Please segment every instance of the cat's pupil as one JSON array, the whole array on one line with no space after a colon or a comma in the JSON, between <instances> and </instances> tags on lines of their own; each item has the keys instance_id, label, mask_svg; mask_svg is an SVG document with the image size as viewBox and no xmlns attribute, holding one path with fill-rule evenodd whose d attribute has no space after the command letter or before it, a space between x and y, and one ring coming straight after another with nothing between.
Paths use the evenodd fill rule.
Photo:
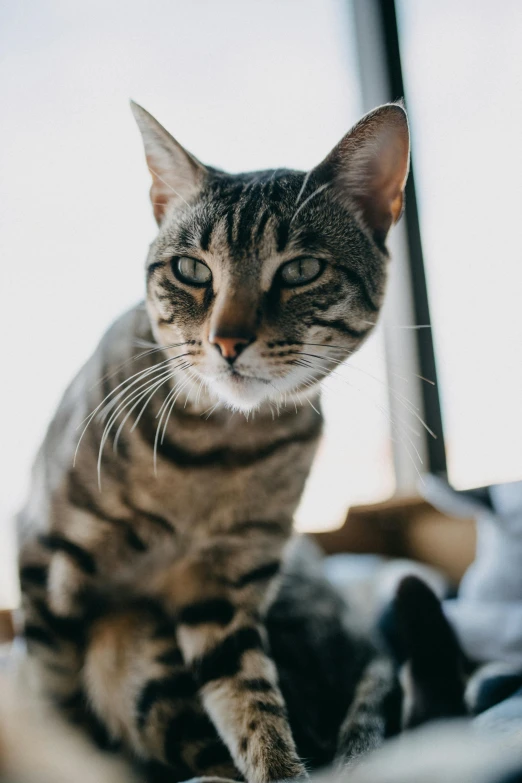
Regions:
<instances>
[{"instance_id":1,"label":"cat's pupil","mask_svg":"<svg viewBox=\"0 0 522 783\"><path fill-rule=\"evenodd\" d=\"M174 259L172 265L174 274L184 282L197 285L203 285L209 283L212 276L209 268L203 263L193 258L187 257L182 257L178 259Z\"/></svg>"},{"instance_id":2,"label":"cat's pupil","mask_svg":"<svg viewBox=\"0 0 522 783\"><path fill-rule=\"evenodd\" d=\"M288 285L301 285L310 282L320 274L322 268L322 264L319 260L312 258L304 258L295 260L284 265L281 271L282 281Z\"/></svg>"}]
</instances>

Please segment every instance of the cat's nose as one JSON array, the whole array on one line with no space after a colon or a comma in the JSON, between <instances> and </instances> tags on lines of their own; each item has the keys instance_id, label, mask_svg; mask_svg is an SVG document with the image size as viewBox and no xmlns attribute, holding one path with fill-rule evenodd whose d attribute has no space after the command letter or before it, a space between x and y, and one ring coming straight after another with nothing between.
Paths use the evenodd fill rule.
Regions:
<instances>
[{"instance_id":1,"label":"cat's nose","mask_svg":"<svg viewBox=\"0 0 522 783\"><path fill-rule=\"evenodd\" d=\"M232 364L246 347L256 339L259 303L259 296L254 284L249 286L239 281L233 289L231 285L225 287L217 296L213 306L209 325L208 338L209 342L216 347L227 361Z\"/></svg>"},{"instance_id":2,"label":"cat's nose","mask_svg":"<svg viewBox=\"0 0 522 783\"><path fill-rule=\"evenodd\" d=\"M221 336L218 334L211 334L209 336L209 342L217 347L223 357L231 364L232 364L242 351L252 342L254 338L249 336Z\"/></svg>"}]
</instances>

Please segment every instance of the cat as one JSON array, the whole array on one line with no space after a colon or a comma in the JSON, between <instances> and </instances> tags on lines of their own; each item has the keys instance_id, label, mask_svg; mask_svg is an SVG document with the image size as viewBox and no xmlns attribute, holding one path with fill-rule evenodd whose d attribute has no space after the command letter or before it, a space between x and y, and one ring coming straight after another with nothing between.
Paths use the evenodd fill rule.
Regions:
<instances>
[{"instance_id":1,"label":"cat","mask_svg":"<svg viewBox=\"0 0 522 783\"><path fill-rule=\"evenodd\" d=\"M351 600L351 589L341 595L325 577L323 554L309 539L301 537L293 540L282 567L280 588L265 617L270 654L275 664L297 750L310 772L330 768L350 771L369 753L403 730L434 719L466 714L455 708L463 695L464 678L459 678L456 642L442 612L440 602L416 576L403 580L387 613L387 625L394 616L395 650L399 646L402 660L410 670L410 693L406 703L394 663L367 625L372 611ZM16 686L2 693L0 730L0 774L4 753L10 766L12 780L40 777L41 763L63 777L80 764L85 778L101 775L100 779L145 780L149 783L173 783L191 778L197 770L181 763L171 766L133 759L88 712L88 704L82 704L81 729L87 730L99 748L112 754L98 755L63 723L62 717L27 691L25 664L22 657ZM208 725L207 746L223 747L216 732ZM14 664L18 656L13 656L4 674L16 675ZM217 768L206 768L205 780L216 777ZM30 759L25 752L29 736L32 743ZM165 679L165 698L173 698ZM156 698L161 699L161 683L157 683Z\"/></svg>"},{"instance_id":2,"label":"cat","mask_svg":"<svg viewBox=\"0 0 522 783\"><path fill-rule=\"evenodd\" d=\"M64 395L36 459L29 498L19 517L21 578L26 639L46 691L71 710L87 701L91 715L115 738L147 760L230 777L239 773L250 783L259 783L306 775L290 727L274 664L268 653L264 618L276 594L292 521L321 433L320 384L333 368L356 351L373 330L383 302L389 257L385 242L390 227L400 218L409 163L409 130L404 106L387 103L364 116L319 165L308 172L281 170L232 175L199 163L143 108L132 103L152 177L151 201L159 229L146 261L146 300L116 321Z\"/></svg>"},{"instance_id":3,"label":"cat","mask_svg":"<svg viewBox=\"0 0 522 783\"><path fill-rule=\"evenodd\" d=\"M299 753L310 771L319 769L313 780L333 783L348 780L421 780L428 769L436 781L446 780L459 769L468 776L501 753L507 770L514 761L498 745L477 757L485 737L475 736L475 747L470 746L468 753L461 751L472 738L464 724L443 726L438 733L414 733L401 738L400 746L388 742L382 751L366 760L365 756L399 731L419 724L419 706L426 720L454 715L456 690L451 694L456 663L454 638L437 599L417 577L408 577L402 581L390 609L396 616L395 631L414 682L410 704L416 705L412 711L404 710L402 692L389 656L371 639L366 629L369 609L351 601L351 588L341 596L325 577L322 554L308 539L294 540L283 565L281 587L265 618L270 648L288 710L288 716ZM38 700L27 686L27 661L13 650L6 660L0 656L0 779L4 783L70 780L71 775L82 783L115 783L146 780L150 783L171 783L192 771L145 763L140 764L121 753L100 753L55 710ZM93 738L106 747L117 749L100 731ZM219 780L210 767L202 783ZM488 780L500 782L492 773ZM462 694L462 679L457 691Z\"/></svg>"}]
</instances>

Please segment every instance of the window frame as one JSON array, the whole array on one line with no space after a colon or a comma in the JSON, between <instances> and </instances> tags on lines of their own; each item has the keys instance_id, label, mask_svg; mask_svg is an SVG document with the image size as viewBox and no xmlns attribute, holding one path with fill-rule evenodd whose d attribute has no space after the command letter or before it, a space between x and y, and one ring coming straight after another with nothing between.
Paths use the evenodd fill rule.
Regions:
<instances>
[{"instance_id":1,"label":"window frame","mask_svg":"<svg viewBox=\"0 0 522 783\"><path fill-rule=\"evenodd\" d=\"M412 162L405 192L405 209L403 218L396 231L406 269L399 282L401 309L408 304L413 318L412 323L416 325L401 342L405 350L401 362L406 368L412 381L411 385L414 398L420 401L423 418L432 435L425 429L421 435L420 450L425 458L423 470L447 477L446 450L434 345L431 328L430 311L415 184L414 167ZM365 110L369 110L377 104L404 99L405 93L400 51L400 41L395 0L350 0L354 19L362 96ZM398 495L409 494L418 483L417 469L412 465L405 451L395 448L394 459ZM399 313L399 302L397 296L391 306L391 319L404 324L404 314ZM397 403L390 394L390 410L397 410ZM385 320L386 326L392 326L389 313ZM388 346L386 353L389 359Z\"/></svg>"}]
</instances>

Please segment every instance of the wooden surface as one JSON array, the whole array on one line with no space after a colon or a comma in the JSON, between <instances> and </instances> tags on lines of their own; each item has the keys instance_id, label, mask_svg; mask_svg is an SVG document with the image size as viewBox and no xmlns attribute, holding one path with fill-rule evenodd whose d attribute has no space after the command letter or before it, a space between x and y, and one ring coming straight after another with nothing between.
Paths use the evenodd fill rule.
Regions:
<instances>
[{"instance_id":1,"label":"wooden surface","mask_svg":"<svg viewBox=\"0 0 522 783\"><path fill-rule=\"evenodd\" d=\"M6 610L0 610L0 643L8 642L12 640L14 636L14 627L12 613Z\"/></svg>"},{"instance_id":2,"label":"wooden surface","mask_svg":"<svg viewBox=\"0 0 522 783\"><path fill-rule=\"evenodd\" d=\"M390 557L411 558L440 568L454 583L458 582L474 558L476 542L475 524L473 520L450 517L439 512L420 498L398 498L381 504L350 508L345 524L338 530L315 534L316 540L328 554L343 552L379 554Z\"/></svg>"}]
</instances>

